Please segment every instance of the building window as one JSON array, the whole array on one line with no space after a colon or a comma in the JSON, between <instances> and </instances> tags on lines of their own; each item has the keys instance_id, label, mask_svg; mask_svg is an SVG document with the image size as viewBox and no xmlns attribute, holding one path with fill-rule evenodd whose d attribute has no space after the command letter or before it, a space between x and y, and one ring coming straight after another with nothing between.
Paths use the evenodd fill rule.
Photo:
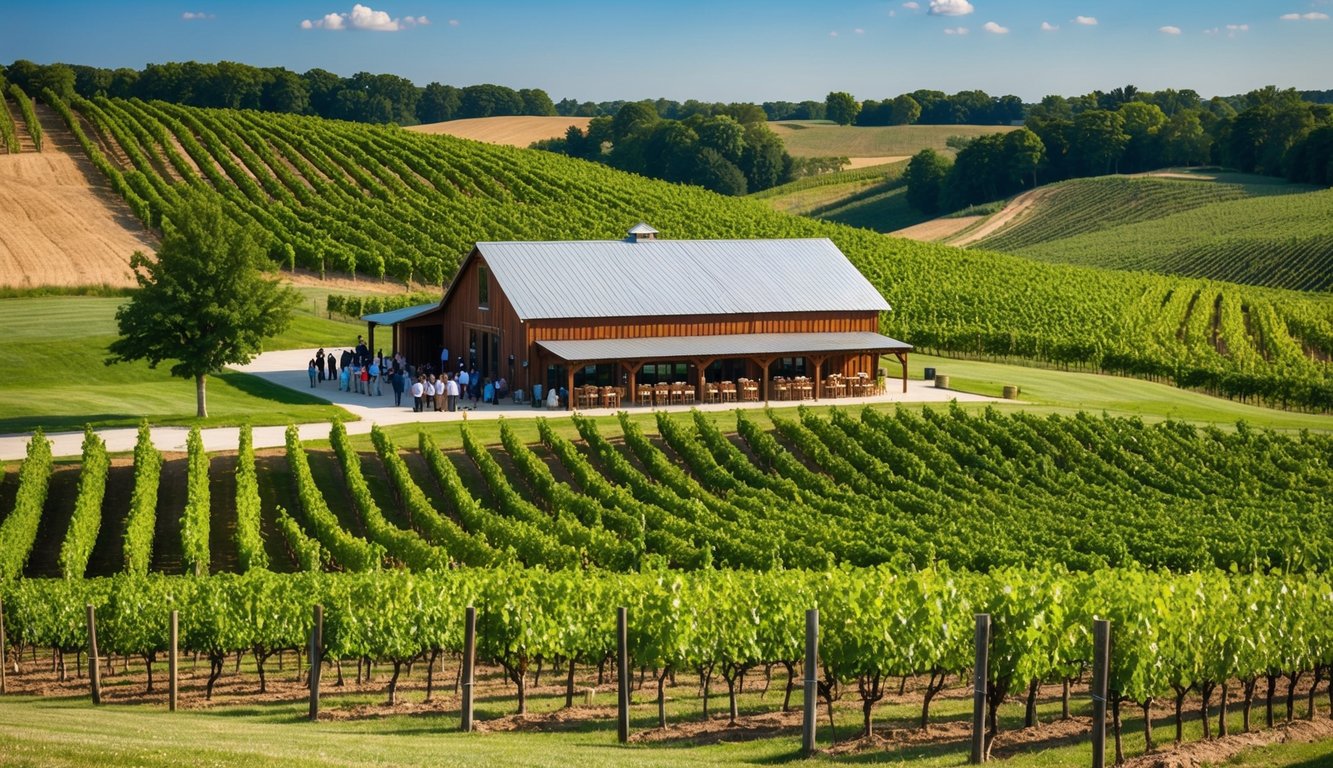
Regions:
<instances>
[{"instance_id":1,"label":"building window","mask_svg":"<svg viewBox=\"0 0 1333 768\"><path fill-rule=\"evenodd\" d=\"M478 286L478 304L480 308L489 309L489 269L484 265L479 265L477 270Z\"/></svg>"}]
</instances>

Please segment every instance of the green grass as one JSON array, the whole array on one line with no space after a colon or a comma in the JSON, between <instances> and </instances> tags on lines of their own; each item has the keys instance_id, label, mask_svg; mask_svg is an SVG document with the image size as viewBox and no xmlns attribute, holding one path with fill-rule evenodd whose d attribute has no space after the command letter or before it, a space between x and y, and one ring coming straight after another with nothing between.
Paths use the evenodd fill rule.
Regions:
<instances>
[{"instance_id":1,"label":"green grass","mask_svg":"<svg viewBox=\"0 0 1333 768\"><path fill-rule=\"evenodd\" d=\"M842 126L804 121L792 123L780 121L768 124L782 140L789 153L797 157L857 157L910 156L925 148L953 152L946 147L946 140L952 136L974 137L1015 130L1008 126L949 125L875 126Z\"/></svg>"},{"instance_id":2,"label":"green grass","mask_svg":"<svg viewBox=\"0 0 1333 768\"><path fill-rule=\"evenodd\" d=\"M1313 190L1306 186L1250 182L1248 177L1234 174L1215 181L1111 177L1075 180L1056 185L1014 224L979 242L976 247L1013 253L1040 260L1117 269L1140 270L1300 290L1333 290L1333 192Z\"/></svg>"},{"instance_id":3,"label":"green grass","mask_svg":"<svg viewBox=\"0 0 1333 768\"><path fill-rule=\"evenodd\" d=\"M40 426L50 431L80 429L86 424L102 427L135 425L143 417L155 424L226 425L248 422L258 425L325 420L337 416L351 420L352 416L339 407L246 374L230 371L208 378L209 419L196 420L194 382L171 377L167 363L155 370L140 362L105 366L106 346L116 337L114 312L124 298L64 296L0 300L0 326L6 330L0 338L0 358L18 364L0 379L0 433L29 431ZM343 342L364 329L361 325L318 318L303 304L288 331L270 342L271 349L296 348Z\"/></svg>"},{"instance_id":4,"label":"green grass","mask_svg":"<svg viewBox=\"0 0 1333 768\"><path fill-rule=\"evenodd\" d=\"M381 671L378 684L353 693L327 688L322 704L325 711L358 707L367 717L305 723L305 703L294 696L278 703L249 702L243 695L205 709L186 709L170 715L161 704L113 704L95 708L85 698L11 696L1 699L0 766L171 766L185 764L227 766L469 765L588 766L767 765L799 760L799 731L792 726L777 734L736 731L720 742L675 739L657 743L617 744L613 714L614 688L599 691L600 716L553 723L550 728L459 734L457 703L444 680L444 708L409 714L387 715L375 712L384 700ZM909 763L923 767L964 765L969 742L956 737L923 744L884 747L838 756L825 753L801 764ZM1048 738L1007 750L997 745L996 757L1012 768L1049 768L1088 765L1091 750L1086 733L1064 739L1053 730ZM1242 752L1226 764L1238 766L1317 766L1333 761L1333 740L1324 742L1276 744ZM910 693L903 703L880 703L874 714L878 733L914 728L920 704ZM668 716L672 723L698 722L701 708L692 683L668 689ZM932 709L933 724L967 720L970 702L951 688ZM642 732L654 729L656 710L649 690L635 691L630 731ZM766 699L749 692L739 699L741 716L779 709L782 683L776 680ZM505 691L477 699L478 722L505 716L513 710L512 695ZM1137 708L1123 711L1125 754L1135 757L1144 750ZM848 739L860 724L854 691L836 708L839 738ZM530 710L537 718L562 706L564 697L552 693L530 697ZM1154 734L1160 744L1168 744L1174 729L1164 707L1157 707ZM1001 708L1002 732L1019 729L1022 706L1014 702ZM1051 723L1058 715L1058 701L1047 699L1038 704L1042 723ZM822 751L831 745L827 716L821 707L819 742ZM1186 742L1199 740L1202 730L1196 716L1186 720ZM420 671L402 699L422 701ZM713 712L726 709L726 696L714 689ZM1087 705L1079 697L1073 701L1073 715L1086 717ZM201 695L183 684L184 702ZM1239 730L1239 713L1232 712L1233 728ZM799 688L792 701L799 708Z\"/></svg>"},{"instance_id":5,"label":"green grass","mask_svg":"<svg viewBox=\"0 0 1333 768\"><path fill-rule=\"evenodd\" d=\"M920 381L925 367L935 367L938 373L950 375L950 388L999 398L1005 385L1019 385L1021 405L996 406L1005 409L1019 409L1037 412L1070 414L1081 411L1142 418L1151 421L1171 419L1200 425L1231 426L1242 420L1252 426L1272 429L1333 431L1333 416L1268 409L1136 378L916 354L909 357L909 376ZM965 408L984 407L964 403Z\"/></svg>"}]
</instances>

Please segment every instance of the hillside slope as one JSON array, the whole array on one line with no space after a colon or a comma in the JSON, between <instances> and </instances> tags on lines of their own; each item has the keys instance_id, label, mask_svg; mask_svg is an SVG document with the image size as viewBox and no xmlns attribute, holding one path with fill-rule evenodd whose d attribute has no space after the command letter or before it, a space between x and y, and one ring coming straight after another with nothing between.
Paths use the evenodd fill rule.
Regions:
<instances>
[{"instance_id":1,"label":"hillside slope","mask_svg":"<svg viewBox=\"0 0 1333 768\"><path fill-rule=\"evenodd\" d=\"M1325 409L1333 407L1333 302L1294 293L1278 293L1150 275L1038 263L1026 258L924 244L772 211L762 201L732 198L643 178L567 157L382 127L264 113L198 109L156 103L79 100L75 106L128 160L120 165L91 149L135 210L153 219L169 214L179 195L175 176L217 188L233 216L268 231L273 258L318 270L326 267L444 282L475 241L618 238L636 221L646 220L670 238L830 237L895 307L883 320L884 332L928 349L1039 360L1166 378L1219 393Z\"/></svg>"},{"instance_id":2,"label":"hillside slope","mask_svg":"<svg viewBox=\"0 0 1333 768\"><path fill-rule=\"evenodd\" d=\"M1230 182L1165 178L1108 177L1076 180L1044 187L1020 197L1040 195L1008 223L976 241L977 247L1014 253L1039 260L1129 270L1141 270L1303 290L1333 290L1333 194L1307 187L1237 176ZM1010 213L1017 200L996 217Z\"/></svg>"},{"instance_id":3,"label":"hillside slope","mask_svg":"<svg viewBox=\"0 0 1333 768\"><path fill-rule=\"evenodd\" d=\"M750 198L764 201L776 211L870 229L880 232L889 232L918 223L925 217L906 203L905 160L808 177L752 194Z\"/></svg>"},{"instance_id":4,"label":"hillside slope","mask_svg":"<svg viewBox=\"0 0 1333 768\"><path fill-rule=\"evenodd\" d=\"M78 149L67 129L43 106L40 114L45 136L44 152L36 153L29 140L21 153L0 155L0 287L101 285L126 286L135 284L128 263L134 250L153 251L156 239L132 216L124 202L115 196Z\"/></svg>"},{"instance_id":5,"label":"hillside slope","mask_svg":"<svg viewBox=\"0 0 1333 768\"><path fill-rule=\"evenodd\" d=\"M426 134L442 134L489 143L519 147L527 147L539 140L563 137L569 127L576 126L584 130L591 118L583 117L541 116L502 116L495 117L463 119L410 126L405 130Z\"/></svg>"}]
</instances>

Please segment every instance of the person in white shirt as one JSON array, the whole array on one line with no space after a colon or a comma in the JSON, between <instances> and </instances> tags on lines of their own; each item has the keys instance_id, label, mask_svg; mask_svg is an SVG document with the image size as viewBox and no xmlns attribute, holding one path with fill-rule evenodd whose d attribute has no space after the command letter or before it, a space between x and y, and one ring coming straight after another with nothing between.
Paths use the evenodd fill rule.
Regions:
<instances>
[{"instance_id":1,"label":"person in white shirt","mask_svg":"<svg viewBox=\"0 0 1333 768\"><path fill-rule=\"evenodd\" d=\"M412 385L411 390L414 406L413 408L414 412L422 412L424 408L423 404L424 388L424 379L420 376Z\"/></svg>"},{"instance_id":2,"label":"person in white shirt","mask_svg":"<svg viewBox=\"0 0 1333 768\"><path fill-rule=\"evenodd\" d=\"M451 413L455 410L460 391L460 385L457 379L449 379L446 384L447 388L448 405L448 409Z\"/></svg>"},{"instance_id":3,"label":"person in white shirt","mask_svg":"<svg viewBox=\"0 0 1333 768\"><path fill-rule=\"evenodd\" d=\"M557 390L554 388L550 388L546 403L547 408L554 410L559 408L559 398Z\"/></svg>"}]
</instances>

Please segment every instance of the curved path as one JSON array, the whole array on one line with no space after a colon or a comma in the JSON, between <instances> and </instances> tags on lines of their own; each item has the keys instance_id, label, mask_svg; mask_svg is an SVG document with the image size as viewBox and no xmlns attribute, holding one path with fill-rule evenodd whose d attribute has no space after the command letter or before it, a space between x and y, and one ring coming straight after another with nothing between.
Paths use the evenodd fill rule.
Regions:
<instances>
[{"instance_id":1,"label":"curved path","mask_svg":"<svg viewBox=\"0 0 1333 768\"><path fill-rule=\"evenodd\" d=\"M993 215L979 226L952 240L947 239L943 242L958 247L965 247L989 236L1012 223L1019 217L1029 211L1032 206L1050 194L1052 188L1049 185L1030 190L1015 197L1001 210Z\"/></svg>"},{"instance_id":2,"label":"curved path","mask_svg":"<svg viewBox=\"0 0 1333 768\"><path fill-rule=\"evenodd\" d=\"M368 434L373 424L386 425L508 418L562 417L570 413L507 403L499 405L479 405L476 409L446 413L414 413L409 398L404 396L405 407L395 407L391 390L386 385L383 396L368 396L339 391L332 382L324 382L314 392L320 397L344 408L360 419L345 424L349 434ZM262 354L251 363L236 369L305 393L311 393L305 364L314 354L314 349L278 351ZM994 398L949 390L941 390L924 381L909 381L908 392L904 394L895 385L897 380L890 380L891 393L875 397L828 400L821 402L852 406L869 403L944 402L955 399L961 402L1005 402ZM189 427L152 427L152 439L158 450L166 452L184 452ZM201 430L204 444L208 452L235 450L239 439L238 427L218 427ZM131 452L137 438L137 428L114 428L97 431L111 452ZM80 456L83 432L48 433L55 456ZM0 461L23 459L31 434L0 436ZM253 428L254 448L279 447L285 445L285 426L263 426ZM656 409L671 412L687 412L694 408L705 411L764 408L765 402L666 406ZM330 422L316 422L299 425L301 440L322 440L328 438ZM613 415L619 408L580 409L583 415ZM802 403L795 401L771 401L772 407L794 407ZM650 410L644 406L625 405L628 410Z\"/></svg>"}]
</instances>

